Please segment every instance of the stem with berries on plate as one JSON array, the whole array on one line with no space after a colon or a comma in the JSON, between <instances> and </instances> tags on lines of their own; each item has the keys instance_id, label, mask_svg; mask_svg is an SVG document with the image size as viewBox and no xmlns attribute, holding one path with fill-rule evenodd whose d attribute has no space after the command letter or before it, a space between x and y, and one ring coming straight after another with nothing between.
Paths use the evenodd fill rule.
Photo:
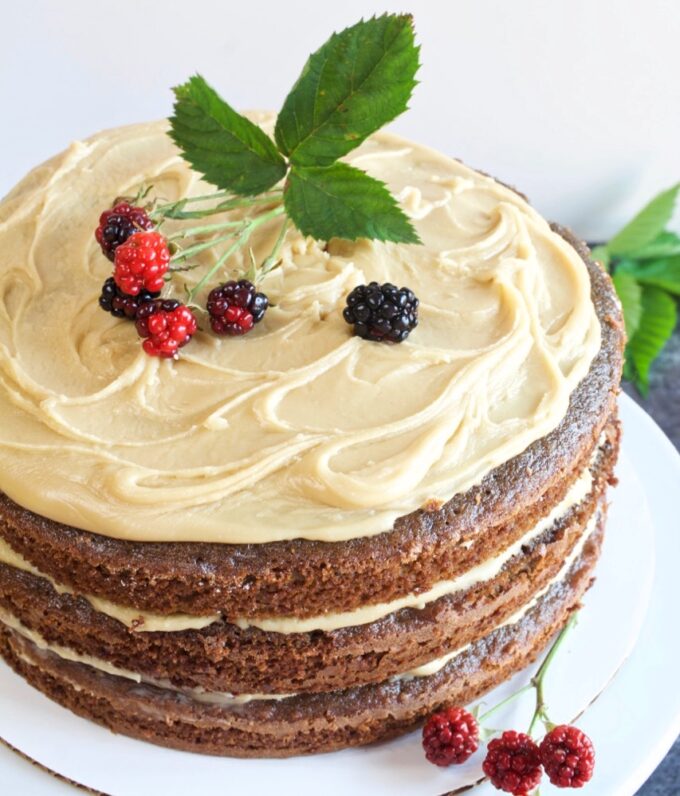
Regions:
<instances>
[{"instance_id":1,"label":"stem with berries on plate","mask_svg":"<svg viewBox=\"0 0 680 796\"><path fill-rule=\"evenodd\" d=\"M529 691L534 691L536 702L533 716L527 734L509 729L490 740L482 767L489 780L497 789L520 796L528 796L539 784L544 770L552 783L562 788L580 788L591 779L594 767L594 747L587 735L574 726L553 724L548 717L544 691L545 677L565 639L578 620L575 612L559 634L530 682L485 712L480 714L479 706L471 711L461 707L452 707L432 715L424 725L422 742L428 761L440 766L463 763L477 751L481 734L494 735L497 731L484 729L481 725L498 711ZM539 743L535 739L539 723L543 724L547 732Z\"/></svg>"}]
</instances>

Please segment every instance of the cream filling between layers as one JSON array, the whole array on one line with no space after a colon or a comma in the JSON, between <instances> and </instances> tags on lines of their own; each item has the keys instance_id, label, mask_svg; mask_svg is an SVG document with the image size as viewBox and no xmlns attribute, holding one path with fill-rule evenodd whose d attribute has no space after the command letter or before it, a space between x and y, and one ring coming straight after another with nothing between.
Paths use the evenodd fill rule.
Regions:
<instances>
[{"instance_id":1,"label":"cream filling between layers","mask_svg":"<svg viewBox=\"0 0 680 796\"><path fill-rule=\"evenodd\" d=\"M558 572L550 582L533 597L531 601L494 629L497 630L502 627L515 624L548 592L553 585L564 578L575 561L581 554L585 545L596 526L601 512L596 511L587 524L581 537L578 541ZM430 676L442 669L446 664L472 645L468 644L446 655L415 668L403 674L397 676L397 679L406 679L412 677Z\"/></svg>"},{"instance_id":2,"label":"cream filling between layers","mask_svg":"<svg viewBox=\"0 0 680 796\"><path fill-rule=\"evenodd\" d=\"M392 601L363 606L351 611L325 614L307 618L287 617L276 617L257 619L237 619L232 623L243 629L255 627L264 631L287 634L304 633L320 630L328 632L343 628L372 623L404 608L423 609L429 603L496 577L507 563L529 543L563 517L589 494L593 482L591 470L586 467L559 504L524 535L498 555L472 568L456 578L439 582L427 591L410 594ZM183 614L164 615L126 607L93 595L80 595L90 603L94 609L119 621L129 628L139 632L176 632L192 629L201 629L221 619L220 613L203 616ZM0 562L28 572L49 581L58 593L76 594L73 590L59 583L35 567L0 538Z\"/></svg>"},{"instance_id":3,"label":"cream filling between layers","mask_svg":"<svg viewBox=\"0 0 680 796\"><path fill-rule=\"evenodd\" d=\"M68 594L82 597L97 611L115 619L134 631L174 632L193 629L202 629L221 619L221 614L217 613L204 616L197 616L181 613L166 615L136 609L120 605L107 599L92 595L83 595L60 583L34 566L12 548L4 539L0 538L0 562L47 580L58 594Z\"/></svg>"},{"instance_id":4,"label":"cream filling between layers","mask_svg":"<svg viewBox=\"0 0 680 796\"><path fill-rule=\"evenodd\" d=\"M128 679L140 684L144 684L172 691L185 697L210 704L229 705L243 704L256 700L273 700L277 701L299 695L295 693L287 694L245 694L237 695L221 692L209 692L202 689L183 689L175 687L166 680L159 680L116 667L100 659L87 655L82 655L70 649L49 643L39 634L27 628L17 619L0 607L0 621L39 648L65 660L86 665L105 673ZM493 632L507 626L515 624L525 616L553 586L564 578L575 561L580 556L598 521L600 514L597 510L586 526L581 537L554 578L517 612L494 628ZM390 681L397 681L432 676L446 666L450 661L470 648L474 641L446 655L403 673L392 677ZM25 658L29 664L36 665L35 661Z\"/></svg>"},{"instance_id":5,"label":"cream filling between layers","mask_svg":"<svg viewBox=\"0 0 680 796\"><path fill-rule=\"evenodd\" d=\"M382 533L430 500L445 502L481 482L488 473L555 429L566 415L571 393L586 375L602 341L588 271L580 256L520 195L451 158L388 133L377 133L346 157L349 162L385 182L412 219L424 245L329 241L327 247L289 231L281 253L282 263L262 280L272 306L250 335L237 340L199 331L177 362L145 356L132 326L101 311L96 300L111 267L92 237L99 213L118 195L134 194L140 184L152 184L156 195L169 201L210 191L187 166L166 134L166 122L111 129L77 144L31 172L0 205L0 489L20 505L47 518L102 535L145 542L204 542L256 544L299 538L335 542ZM381 345L355 337L341 316L346 297L356 285L374 280L410 286L421 299L418 328L400 346ZM280 230L280 219L260 227L249 243L258 262L268 255ZM202 266L178 279L192 287L215 259L216 251L205 251ZM233 256L218 279L244 271L242 255ZM255 117L270 132L272 115ZM183 298L183 285L166 288ZM163 226L174 233L178 221Z\"/></svg>"}]
</instances>

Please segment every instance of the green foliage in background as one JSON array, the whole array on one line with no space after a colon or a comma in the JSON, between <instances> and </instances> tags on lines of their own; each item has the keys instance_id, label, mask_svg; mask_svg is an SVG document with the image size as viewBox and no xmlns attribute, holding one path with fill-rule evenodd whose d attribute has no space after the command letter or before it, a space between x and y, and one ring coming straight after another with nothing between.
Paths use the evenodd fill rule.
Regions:
<instances>
[{"instance_id":1,"label":"green foliage in background","mask_svg":"<svg viewBox=\"0 0 680 796\"><path fill-rule=\"evenodd\" d=\"M634 383L643 397L648 394L650 368L672 334L677 322L677 299L680 295L680 236L666 228L673 215L680 187L680 182L656 197L605 245L593 249L593 257L603 263L612 275L615 287L622 304L628 341L625 354L624 378Z\"/></svg>"}]
</instances>

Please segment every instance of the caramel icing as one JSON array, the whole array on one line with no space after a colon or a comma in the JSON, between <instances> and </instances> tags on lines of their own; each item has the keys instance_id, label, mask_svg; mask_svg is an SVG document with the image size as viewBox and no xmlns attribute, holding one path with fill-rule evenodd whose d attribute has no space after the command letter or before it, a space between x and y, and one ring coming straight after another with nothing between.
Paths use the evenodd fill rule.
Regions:
<instances>
[{"instance_id":1,"label":"caramel icing","mask_svg":"<svg viewBox=\"0 0 680 796\"><path fill-rule=\"evenodd\" d=\"M566 414L570 393L585 375L600 344L600 328L590 296L590 279L582 259L524 200L509 189L447 157L387 133L376 134L347 159L387 183L417 227L424 246L331 241L327 248L289 232L281 265L261 284L273 305L251 335L235 340L200 332L175 363L145 356L131 324L101 312L96 299L111 268L92 238L98 215L117 195L134 193L141 183L152 183L156 194L168 200L209 191L179 157L161 122L106 131L73 146L29 174L0 204L0 489L22 506L53 520L127 540L260 543L297 538L337 541L384 532L400 517L432 500L444 501L478 483L487 473L554 429ZM355 285L373 280L410 286L421 299L420 324L407 342L394 347L354 338L340 315L346 295ZM272 247L280 222L274 220L253 239L254 256L262 259ZM247 265L239 254L231 260L223 277L236 275ZM204 271L198 268L184 280L191 285ZM215 252L205 252L205 263L214 262ZM256 118L269 129L271 116Z\"/></svg>"}]
</instances>

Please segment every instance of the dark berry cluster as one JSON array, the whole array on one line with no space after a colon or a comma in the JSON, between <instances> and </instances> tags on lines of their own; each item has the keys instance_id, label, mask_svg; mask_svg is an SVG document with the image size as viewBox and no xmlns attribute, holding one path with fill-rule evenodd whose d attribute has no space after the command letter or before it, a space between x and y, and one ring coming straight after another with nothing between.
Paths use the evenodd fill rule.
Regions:
<instances>
[{"instance_id":1,"label":"dark berry cluster","mask_svg":"<svg viewBox=\"0 0 680 796\"><path fill-rule=\"evenodd\" d=\"M501 736L490 741L482 767L485 774L497 789L518 796L527 796L538 787L544 770L553 785L562 788L580 788L592 778L595 759L593 744L586 734L574 726L560 725L550 730L539 745L528 735L511 730L503 732ZM464 763L477 749L479 744L479 723L471 713L460 707L451 707L431 715L423 728L422 741L427 760L439 766Z\"/></svg>"},{"instance_id":2,"label":"dark berry cluster","mask_svg":"<svg viewBox=\"0 0 680 796\"><path fill-rule=\"evenodd\" d=\"M540 746L540 758L551 783L561 788L580 788L592 778L595 760L595 752L592 742L588 736L576 727L565 725L559 725L551 730L544 738Z\"/></svg>"},{"instance_id":3,"label":"dark berry cluster","mask_svg":"<svg viewBox=\"0 0 680 796\"><path fill-rule=\"evenodd\" d=\"M504 732L501 736L490 741L487 748L487 754L483 764L483 771L497 789L510 793L514 796L525 796L538 787L542 774L541 762L538 745L528 735L511 730Z\"/></svg>"},{"instance_id":4,"label":"dark berry cluster","mask_svg":"<svg viewBox=\"0 0 680 796\"><path fill-rule=\"evenodd\" d=\"M146 290L142 290L135 296L131 296L126 294L117 286L113 277L109 277L103 284L99 302L100 307L115 317L123 317L134 320L141 305L159 297L160 292L150 292Z\"/></svg>"},{"instance_id":5,"label":"dark berry cluster","mask_svg":"<svg viewBox=\"0 0 680 796\"><path fill-rule=\"evenodd\" d=\"M111 210L103 212L95 236L105 254L114 261L113 275L104 281L99 300L100 307L114 316L135 321L138 334L144 339L143 348L150 355L164 357L176 357L178 349L188 342L198 327L193 312L176 300L161 300L160 293L170 261L168 242L163 235L153 229L145 211L126 202L117 202Z\"/></svg>"},{"instance_id":6,"label":"dark berry cluster","mask_svg":"<svg viewBox=\"0 0 680 796\"><path fill-rule=\"evenodd\" d=\"M235 336L244 334L251 330L255 324L261 321L268 307L268 299L266 295L257 291L254 285L249 280L232 281L225 283L213 289L208 296L207 305L212 330L217 334Z\"/></svg>"},{"instance_id":7,"label":"dark berry cluster","mask_svg":"<svg viewBox=\"0 0 680 796\"><path fill-rule=\"evenodd\" d=\"M428 761L439 766L445 766L464 763L477 749L479 742L479 730L477 721L468 711L459 707L452 707L432 715L423 728L422 744Z\"/></svg>"},{"instance_id":8,"label":"dark berry cluster","mask_svg":"<svg viewBox=\"0 0 680 796\"><path fill-rule=\"evenodd\" d=\"M411 290L405 287L399 288L389 283L381 284L373 281L367 285L361 285L353 289L347 298L343 316L346 322L353 325L355 334L365 339L374 341L399 343L405 340L418 323L418 309L419 301Z\"/></svg>"},{"instance_id":9,"label":"dark berry cluster","mask_svg":"<svg viewBox=\"0 0 680 796\"><path fill-rule=\"evenodd\" d=\"M144 338L143 347L147 354L167 358L175 358L179 349L188 343L197 329L197 322L190 309L176 300L168 299L155 299L144 304L138 309L135 323L137 331L140 337Z\"/></svg>"},{"instance_id":10,"label":"dark berry cluster","mask_svg":"<svg viewBox=\"0 0 680 796\"><path fill-rule=\"evenodd\" d=\"M100 217L98 226L95 232L95 237L105 255L109 260L113 261L116 249L134 233L140 231L153 229L153 223L149 218L147 212L143 208L132 205L126 201L116 201L112 208L103 212Z\"/></svg>"}]
</instances>

